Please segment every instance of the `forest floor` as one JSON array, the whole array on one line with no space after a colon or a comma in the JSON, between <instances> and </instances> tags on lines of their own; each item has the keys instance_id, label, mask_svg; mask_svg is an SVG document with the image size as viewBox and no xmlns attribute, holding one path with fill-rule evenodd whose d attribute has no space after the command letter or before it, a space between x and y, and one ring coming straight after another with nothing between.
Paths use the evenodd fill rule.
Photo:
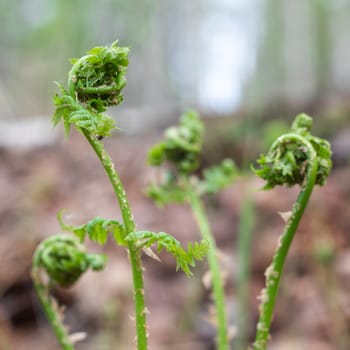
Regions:
<instances>
[{"instance_id":1,"label":"forest floor","mask_svg":"<svg viewBox=\"0 0 350 350\"><path fill-rule=\"evenodd\" d=\"M95 156L86 143L76 132L69 140L25 150L0 148L0 350L57 350L58 346L37 301L30 278L31 257L36 246L44 238L60 231L55 214L64 207L69 223L82 224L94 216L119 217L118 209L108 181ZM316 189L301 223L287 261L272 329L271 350L349 350L350 344L350 167L336 167L325 187ZM246 349L252 340L259 302L257 298L264 283L264 272L270 261L284 223L277 212L289 211L297 195L297 188L288 189L278 188L271 191L259 191L263 183L251 174L239 178L235 183L220 194L206 201L209 215L221 254L222 269L226 277L227 310L233 330L237 322L237 280L238 262L237 243L240 212L244 198L251 196L255 211L251 254L247 258L251 264L248 299L249 331L243 338L238 332L233 338L234 349ZM162 253L160 263L146 256L144 258L150 349L159 350L214 350L215 328L212 321L210 291L202 285L207 268L205 261L197 264L191 279L176 271L173 258ZM102 250L110 255L106 269L100 273L89 272L73 287L66 291L57 289L55 294L60 303L66 305L66 322L73 331L87 331L88 337L76 347L87 350L135 349L130 270L126 251L115 247L112 241ZM146 150L160 135L136 137L115 137L105 142L124 182L138 228L169 232L183 243L200 239L195 222L187 206L172 205L160 210L144 194L144 189L155 172L145 164ZM99 247L89 243L91 251L101 251Z\"/></svg>"}]
</instances>

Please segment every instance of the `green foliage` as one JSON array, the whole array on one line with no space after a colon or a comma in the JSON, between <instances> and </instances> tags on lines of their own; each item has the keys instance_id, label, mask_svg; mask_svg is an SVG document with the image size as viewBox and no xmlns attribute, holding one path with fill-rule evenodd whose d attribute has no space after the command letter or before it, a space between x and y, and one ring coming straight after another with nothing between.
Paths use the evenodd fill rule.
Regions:
<instances>
[{"instance_id":1,"label":"green foliage","mask_svg":"<svg viewBox=\"0 0 350 350\"><path fill-rule=\"evenodd\" d=\"M72 124L79 129L84 129L88 131L90 135L97 137L103 137L110 136L111 132L115 127L115 121L109 116L102 113L109 107L120 104L123 100L122 90L126 84L125 73L128 62L128 55L129 49L125 47L118 47L117 42L108 47L96 47L89 51L87 55L77 60L72 61L74 64L69 74L68 85L68 92L61 84L56 83L59 89L59 93L54 98L54 102L56 109L52 121L54 126L63 121L66 133L68 135Z\"/></svg>"},{"instance_id":2,"label":"green foliage","mask_svg":"<svg viewBox=\"0 0 350 350\"><path fill-rule=\"evenodd\" d=\"M58 83L56 83L60 91L60 95L56 94L54 98L54 103L56 107L52 121L53 125L56 126L59 122L63 121L66 134L68 136L70 132L70 128L72 124L79 128L86 129L90 134L103 137L110 136L111 132L115 127L115 122L112 118L105 114L95 112L85 108L75 101L73 97Z\"/></svg>"},{"instance_id":3,"label":"green foliage","mask_svg":"<svg viewBox=\"0 0 350 350\"><path fill-rule=\"evenodd\" d=\"M108 235L111 233L116 243L125 247L126 243L124 239L125 235L125 227L119 222L115 220L107 219L98 216L94 218L87 223L79 226L68 225L64 223L62 216L62 210L57 216L62 230L74 233L80 240L82 243L85 239L86 235L93 241L101 245L104 245L108 239Z\"/></svg>"},{"instance_id":4,"label":"green foliage","mask_svg":"<svg viewBox=\"0 0 350 350\"><path fill-rule=\"evenodd\" d=\"M64 349L73 350L73 345L61 320L61 316L48 294L48 286L44 285L40 279L40 267L44 266L50 277L51 281L67 287L78 279L81 274L89 268L101 269L106 259L102 256L86 254L79 242L83 242L88 234L90 239L102 245L107 242L108 235L112 234L117 244L127 247L132 268L133 291L137 337L137 349L147 350L147 333L142 262L140 253L142 249L151 256L156 257L150 248L151 244L157 244L158 252L164 249L174 255L177 263L177 269L181 268L187 275L191 275L191 267L195 266L195 262L204 258L209 248L209 241L203 240L199 243L189 243L186 251L176 239L163 232L155 233L148 231L135 231L136 226L123 185L110 157L104 148L101 138L110 135L115 126L113 119L104 114L108 107L120 104L124 100L121 92L126 83L125 73L128 62L129 48L118 47L117 42L108 47L96 47L80 58L72 61L73 66L69 74L67 89L57 83L59 93L54 97L55 111L52 121L54 126L63 121L66 134L68 136L72 126L76 127L84 136L92 147L106 172L115 193L120 208L123 224L115 220L97 217L80 226L68 225L63 220L61 211L57 216L62 229L74 233L76 237L62 235L53 237L43 243L35 256L32 275L38 296L60 343ZM192 174L198 167L202 141L203 126L197 114L191 111L182 116L180 126L167 129L165 136L165 141L154 147L149 156L149 163L156 165L160 165L167 161L172 164L172 169L169 173L164 187L150 189L149 192L162 204L170 200L184 201L183 187L179 185L180 176ZM227 165L223 169L228 170Z\"/></svg>"},{"instance_id":5,"label":"green foliage","mask_svg":"<svg viewBox=\"0 0 350 350\"><path fill-rule=\"evenodd\" d=\"M125 239L125 240L134 242L136 246L143 249L148 248L154 244L156 244L158 253L164 249L166 250L175 257L177 265L177 271L180 267L188 277L192 274L190 268L195 266L195 260L202 260L207 254L209 247L208 241L202 240L201 242L189 243L187 247L187 251L183 248L178 240L164 232L155 233L150 231L136 231L129 234Z\"/></svg>"},{"instance_id":6,"label":"green foliage","mask_svg":"<svg viewBox=\"0 0 350 350\"><path fill-rule=\"evenodd\" d=\"M204 127L198 115L195 111L188 111L180 117L180 125L176 127L170 127L165 132L165 139L158 144L151 148L148 154L148 164L155 166L161 166L166 160L173 165L179 173L189 174L195 171L199 165L199 159L202 146L202 138Z\"/></svg>"},{"instance_id":7,"label":"green foliage","mask_svg":"<svg viewBox=\"0 0 350 350\"><path fill-rule=\"evenodd\" d=\"M186 201L186 192L179 182L177 178L173 175L171 171L167 171L164 175L165 178L163 183L159 184L152 184L147 187L146 192L147 196L153 200L159 207L163 207L165 204L172 203L182 203Z\"/></svg>"},{"instance_id":8,"label":"green foliage","mask_svg":"<svg viewBox=\"0 0 350 350\"><path fill-rule=\"evenodd\" d=\"M266 350L269 337L269 332L278 291L285 260L303 214L311 195L315 185L324 185L332 164L330 159L331 153L330 144L325 140L313 136L310 132L312 125L312 118L304 114L299 114L295 119L292 125L291 132L280 136L272 145L267 155L262 155L258 161L260 168L254 172L263 178L266 182L265 188L271 188L277 185L283 185L292 186L298 183L301 187L300 192L296 201L286 221L286 224L273 257L271 264L265 272L266 282L266 286L263 290L261 296L261 304L259 308L259 318L255 340L253 348L257 350Z\"/></svg>"},{"instance_id":9,"label":"green foliage","mask_svg":"<svg viewBox=\"0 0 350 350\"><path fill-rule=\"evenodd\" d=\"M316 155L318 167L316 179L316 184L320 185L324 185L332 166L330 145L328 141L314 136L310 132L312 125L312 118L304 114L299 114L295 119L292 125L291 132L281 136L275 141L266 155L261 155L257 162L261 166L257 169L253 169L255 173L266 181L265 189L272 188L277 185L283 185L292 186L296 184L302 185L306 175L308 166L308 162L310 162L311 153Z\"/></svg>"},{"instance_id":10,"label":"green foliage","mask_svg":"<svg viewBox=\"0 0 350 350\"><path fill-rule=\"evenodd\" d=\"M154 166L168 165L168 169L162 172L162 182L148 186L147 193L159 206L172 202L181 203L187 202L190 206L197 222L203 239L201 243L189 244L186 252L175 239L163 233L144 232L136 233L132 237L148 247L156 241L160 250L164 247L176 257L178 269L180 266L188 276L190 272L189 266L194 266L195 259L202 258L208 253L207 258L212 278L213 293L218 331L217 344L219 350L225 350L229 348L229 344L227 328L227 319L225 311L224 292L223 283L216 251L215 241L199 197L206 193L215 193L231 184L237 173L233 160L226 159L220 164L204 170L202 180L197 173L201 155L204 126L196 112L191 111L182 115L179 126L168 128L165 132L165 139L153 147L148 154L148 163Z\"/></svg>"},{"instance_id":11,"label":"green foliage","mask_svg":"<svg viewBox=\"0 0 350 350\"><path fill-rule=\"evenodd\" d=\"M65 234L58 234L48 238L39 245L35 253L34 260L34 265L37 267L41 266L46 270L51 282L59 285L63 287L68 287L75 283L83 273L90 268L94 270L102 270L106 262L106 257L103 255L86 253L83 246L79 244L78 238Z\"/></svg>"},{"instance_id":12,"label":"green foliage","mask_svg":"<svg viewBox=\"0 0 350 350\"><path fill-rule=\"evenodd\" d=\"M165 139L151 148L148 154L148 164L155 166L160 166L169 163L169 168L163 171L163 180L159 183L153 183L146 189L146 193L157 205L161 207L169 203L183 203L189 200L188 195L190 191L194 191L201 195L207 193L216 193L228 186L232 183L238 172L233 161L229 159L223 160L221 164L203 170L203 179L193 173L198 169L202 148L202 141L204 130L204 126L196 112L190 110L181 116L180 125L168 128L165 132Z\"/></svg>"},{"instance_id":13,"label":"green foliage","mask_svg":"<svg viewBox=\"0 0 350 350\"><path fill-rule=\"evenodd\" d=\"M119 47L117 41L108 47L96 47L88 51L86 56L72 61L73 67L69 76L69 84L74 86L74 91L78 102L86 106L90 110L98 112L104 112L108 107L120 104L123 100L123 96L120 91L126 86L125 72L128 65L128 58L129 48L125 47Z\"/></svg>"},{"instance_id":14,"label":"green foliage","mask_svg":"<svg viewBox=\"0 0 350 350\"><path fill-rule=\"evenodd\" d=\"M238 172L236 167L234 163L231 159L224 159L221 164L208 168L203 171L203 180L201 181L202 189L203 193L216 193L228 186L232 184L233 181L236 177Z\"/></svg>"},{"instance_id":15,"label":"green foliage","mask_svg":"<svg viewBox=\"0 0 350 350\"><path fill-rule=\"evenodd\" d=\"M305 137L311 136L310 133L312 126L313 121L311 117L303 113L302 113L298 115L297 115L294 120L291 127L292 132L295 132Z\"/></svg>"}]
</instances>

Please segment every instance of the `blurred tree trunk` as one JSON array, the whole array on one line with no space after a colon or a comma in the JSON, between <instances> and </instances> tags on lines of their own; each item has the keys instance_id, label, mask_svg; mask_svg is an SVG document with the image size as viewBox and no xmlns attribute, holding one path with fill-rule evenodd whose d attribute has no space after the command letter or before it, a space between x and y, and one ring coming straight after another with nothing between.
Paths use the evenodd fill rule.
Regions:
<instances>
[{"instance_id":1,"label":"blurred tree trunk","mask_svg":"<svg viewBox=\"0 0 350 350\"><path fill-rule=\"evenodd\" d=\"M253 110L258 110L264 107L271 101L277 102L286 99L286 77L287 79L285 54L286 36L284 19L285 13L285 5L284 0L266 0L265 5L262 9L263 24L262 28L263 32L260 39L261 44L258 53L257 66L255 75L249 86L247 93L250 107Z\"/></svg>"},{"instance_id":2,"label":"blurred tree trunk","mask_svg":"<svg viewBox=\"0 0 350 350\"><path fill-rule=\"evenodd\" d=\"M284 95L284 87L286 78L285 55L285 34L284 21L284 0L267 0L266 13L266 38L265 49L263 54L269 62L269 66L270 68L268 72L269 76L267 80L275 83L275 90Z\"/></svg>"},{"instance_id":3,"label":"blurred tree trunk","mask_svg":"<svg viewBox=\"0 0 350 350\"><path fill-rule=\"evenodd\" d=\"M314 31L313 35L315 44L314 49L315 72L317 84L317 96L320 97L326 93L329 87L332 76L331 65L331 54L332 50L330 30L330 17L328 0L314 0L311 2L312 10L312 18L314 26Z\"/></svg>"}]
</instances>

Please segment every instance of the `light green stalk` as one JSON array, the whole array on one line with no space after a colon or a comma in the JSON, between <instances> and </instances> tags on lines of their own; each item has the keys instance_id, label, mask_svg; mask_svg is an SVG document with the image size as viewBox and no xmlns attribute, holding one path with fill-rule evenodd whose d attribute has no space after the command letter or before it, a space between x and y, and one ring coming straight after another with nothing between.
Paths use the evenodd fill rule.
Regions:
<instances>
[{"instance_id":1,"label":"light green stalk","mask_svg":"<svg viewBox=\"0 0 350 350\"><path fill-rule=\"evenodd\" d=\"M59 306L55 299L50 294L50 288L54 285L59 285L63 287L68 287L75 283L86 270L90 269L97 271L103 269L107 258L103 255L86 253L84 248L76 237L64 234L56 234L48 238L41 243L36 250L33 259L33 264L31 274L35 289L45 313L63 350L74 350L73 342L70 337L68 331L63 322L64 316L63 311Z\"/></svg>"},{"instance_id":2,"label":"light green stalk","mask_svg":"<svg viewBox=\"0 0 350 350\"><path fill-rule=\"evenodd\" d=\"M96 217L85 224L79 226L65 225L60 212L58 218L62 229L73 233L79 237L82 242L87 235L92 240L100 244L105 244L109 234L113 234L116 244L128 249L132 269L137 340L137 350L147 350L146 309L144 295L143 270L141 259L142 249L148 249L153 244L157 244L159 253L163 248L175 256L177 263L177 267L182 269L187 275L191 275L191 267L195 266L195 261L203 259L207 253L208 245L206 241L190 243L185 250L176 239L164 232L136 231L134 220L123 185L111 159L104 147L103 138L111 135L112 130L116 128L114 119L104 113L108 108L120 104L123 100L122 90L126 84L125 73L128 62L129 49L125 47L119 47L116 41L109 46L92 48L83 58L73 60L73 66L68 77L68 91L61 85L57 83L60 92L53 98L56 109L52 121L54 125L63 122L68 137L72 125L83 134L95 152L102 164L114 190L122 215L123 225L116 220Z\"/></svg>"},{"instance_id":3,"label":"light green stalk","mask_svg":"<svg viewBox=\"0 0 350 350\"><path fill-rule=\"evenodd\" d=\"M254 205L250 194L246 193L241 206L240 212L238 234L237 251L238 263L237 284L238 306L238 318L237 322L238 330L238 336L235 342L236 344L235 349L245 349L244 341L239 342L239 339L245 340L247 337L249 321L249 309L248 305L249 291L250 267L251 259L251 246L254 221Z\"/></svg>"},{"instance_id":4,"label":"light green stalk","mask_svg":"<svg viewBox=\"0 0 350 350\"><path fill-rule=\"evenodd\" d=\"M36 292L38 296L40 303L51 326L60 345L63 350L73 350L75 349L69 337L67 329L63 323L62 317L58 309L57 303L50 295L47 286L41 281L40 276L40 271L41 267L38 263L37 258L33 265L32 274L32 278Z\"/></svg>"},{"instance_id":5,"label":"light green stalk","mask_svg":"<svg viewBox=\"0 0 350 350\"><path fill-rule=\"evenodd\" d=\"M227 327L227 320L225 308L225 299L224 288L219 265L215 240L211 231L210 225L207 219L206 214L199 196L193 190L189 190L188 196L189 198L189 202L198 225L202 237L209 242L209 249L207 257L210 270L213 292L213 297L216 311L217 327L218 332L217 337L217 350L229 350L229 343Z\"/></svg>"},{"instance_id":6,"label":"light green stalk","mask_svg":"<svg viewBox=\"0 0 350 350\"><path fill-rule=\"evenodd\" d=\"M128 62L129 49L125 47L119 47L115 41L110 47L96 47L89 51L85 56L73 61L73 66L68 75L68 91L58 84L61 94L56 96L54 100L56 109L53 119L54 126L63 120L67 135L73 124L85 137L99 158L112 185L120 207L124 225L124 230L121 238L128 249L132 269L137 339L137 350L147 350L146 311L144 297L143 273L141 259L141 250L134 241L124 240L128 234L135 231L135 224L123 185L111 159L105 150L102 139L110 135L115 126L114 120L103 113L110 107L120 104L123 100L122 90L126 84L125 73ZM105 242L107 238L105 235L101 241ZM103 233L108 234L108 230Z\"/></svg>"},{"instance_id":7,"label":"light green stalk","mask_svg":"<svg viewBox=\"0 0 350 350\"><path fill-rule=\"evenodd\" d=\"M221 164L204 169L200 177L198 173L204 127L196 111L188 111L181 116L179 125L167 129L164 134L164 140L152 147L148 154L148 163L154 166L160 166L166 162L171 164L171 168L164 172L165 176L163 183L149 186L146 193L160 206L170 202L186 203L190 205L202 236L206 242L209 242L208 261L212 282L213 296L217 322L217 342L219 350L229 350L228 328L225 307L224 285L220 271L215 240L210 227L201 199L202 195L216 193L230 185L237 175L237 170L232 160L228 159L223 160Z\"/></svg>"},{"instance_id":8,"label":"light green stalk","mask_svg":"<svg viewBox=\"0 0 350 350\"><path fill-rule=\"evenodd\" d=\"M278 138L278 142L293 142L297 141L303 144L307 159L307 166L305 178L301 187L301 191L293 208L284 230L280 239L271 264L267 269L265 273L266 279L266 287L261 294L260 316L258 320L256 337L253 346L255 350L266 350L269 336L269 332L278 291L285 261L287 255L299 223L312 192L316 179L318 168L317 155L312 145L302 136L295 134L287 134Z\"/></svg>"},{"instance_id":9,"label":"light green stalk","mask_svg":"<svg viewBox=\"0 0 350 350\"><path fill-rule=\"evenodd\" d=\"M144 296L144 292L143 273L141 259L141 250L135 246L134 242L128 241L128 248L132 270L134 294L135 314L137 337L137 350L146 350L147 348L146 310ZM135 225L133 217L123 185L110 157L105 150L102 142L92 138L86 130L82 129L82 132L94 150L100 160L111 183L117 198L120 207L125 229L125 237L130 233L135 231Z\"/></svg>"}]
</instances>

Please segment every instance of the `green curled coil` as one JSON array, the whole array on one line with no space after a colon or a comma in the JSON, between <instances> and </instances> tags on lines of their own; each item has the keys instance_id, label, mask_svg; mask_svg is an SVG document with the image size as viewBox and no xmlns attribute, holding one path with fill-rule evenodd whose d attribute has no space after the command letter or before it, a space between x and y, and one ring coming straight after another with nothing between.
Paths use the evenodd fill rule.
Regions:
<instances>
[{"instance_id":1,"label":"green curled coil","mask_svg":"<svg viewBox=\"0 0 350 350\"><path fill-rule=\"evenodd\" d=\"M310 132L312 125L312 118L305 114L299 114L295 119L292 125L291 132L280 136L272 145L267 155L261 155L257 162L260 167L252 170L267 182L263 189L269 189L279 185L285 185L289 187L297 184L302 185L307 175L307 170L310 163L315 158L317 165L317 171L315 183L320 186L324 185L332 167L330 143L326 140L313 136Z\"/></svg>"},{"instance_id":2,"label":"green curled coil","mask_svg":"<svg viewBox=\"0 0 350 350\"><path fill-rule=\"evenodd\" d=\"M163 140L152 147L148 153L148 163L156 167L167 166L160 181L153 183L147 187L146 194L160 207L168 203L183 203L189 200L188 193L193 190L200 196L210 193L216 193L230 185L236 177L238 172L234 162L230 159L224 159L220 164L198 171L200 163L203 143L204 125L197 112L191 110L186 112L181 116L179 125L170 127L165 131Z\"/></svg>"},{"instance_id":3,"label":"green curled coil","mask_svg":"<svg viewBox=\"0 0 350 350\"><path fill-rule=\"evenodd\" d=\"M38 247L34 256L34 267L38 268L40 267L44 268L50 279L51 283L59 285L63 287L68 287L75 283L80 277L80 276L90 268L95 271L103 269L106 262L106 257L103 255L86 253L84 248L76 237L65 234L57 234L43 241Z\"/></svg>"},{"instance_id":4,"label":"green curled coil","mask_svg":"<svg viewBox=\"0 0 350 350\"><path fill-rule=\"evenodd\" d=\"M90 268L93 270L101 270L105 266L106 258L104 255L86 253L84 248L79 242L77 237L65 234L56 234L43 241L37 248L34 254L33 261L33 265L31 274L34 286L42 307L63 350L74 350L74 339L69 334L68 328L64 325L64 316L62 308L59 307L57 302L50 294L50 286L57 285L64 287L68 287L75 283L83 273ZM44 278L43 269L49 278Z\"/></svg>"},{"instance_id":5,"label":"green curled coil","mask_svg":"<svg viewBox=\"0 0 350 350\"><path fill-rule=\"evenodd\" d=\"M267 155L262 155L257 162L261 167L254 172L266 181L265 190L278 185L285 185L289 187L300 184L300 192L294 205L286 220L286 224L271 262L265 273L266 283L261 295L261 303L259 309L259 320L257 326L255 341L253 345L253 350L266 350L275 305L285 261L296 232L315 185L324 185L332 166L330 145L328 141L311 135L312 118L304 114L299 114L295 119L292 125L291 132L280 136L272 145Z\"/></svg>"},{"instance_id":6,"label":"green curled coil","mask_svg":"<svg viewBox=\"0 0 350 350\"><path fill-rule=\"evenodd\" d=\"M148 156L148 161L150 165L159 166L168 161L175 166L180 173L189 174L193 172L198 168L199 164L200 153L202 148L202 140L204 128L202 123L198 115L195 111L188 111L181 116L181 117L179 126L168 128L165 133L165 139L150 149Z\"/></svg>"},{"instance_id":7,"label":"green curled coil","mask_svg":"<svg viewBox=\"0 0 350 350\"><path fill-rule=\"evenodd\" d=\"M128 58L129 48L125 47L119 47L116 40L111 46L103 47L96 47L87 52L87 55L79 59L72 59L73 66L70 72L68 81L69 91L72 96L76 95L76 100L87 108L97 112L103 112L109 107L122 103L123 97L121 90L126 86L125 72L128 65Z\"/></svg>"},{"instance_id":8,"label":"green curled coil","mask_svg":"<svg viewBox=\"0 0 350 350\"><path fill-rule=\"evenodd\" d=\"M63 121L66 133L68 136L72 125L94 137L102 138L110 135L115 126L114 119L103 113L110 107L122 103L123 99L122 90L126 84L125 74L128 63L128 58L129 48L125 47L119 47L116 40L111 46L100 47L96 47L87 52L87 54L79 59L72 59L73 66L69 73L68 82L68 92L61 84L56 83L59 89L59 93L54 98L54 102L56 109L52 121L54 126Z\"/></svg>"}]
</instances>

